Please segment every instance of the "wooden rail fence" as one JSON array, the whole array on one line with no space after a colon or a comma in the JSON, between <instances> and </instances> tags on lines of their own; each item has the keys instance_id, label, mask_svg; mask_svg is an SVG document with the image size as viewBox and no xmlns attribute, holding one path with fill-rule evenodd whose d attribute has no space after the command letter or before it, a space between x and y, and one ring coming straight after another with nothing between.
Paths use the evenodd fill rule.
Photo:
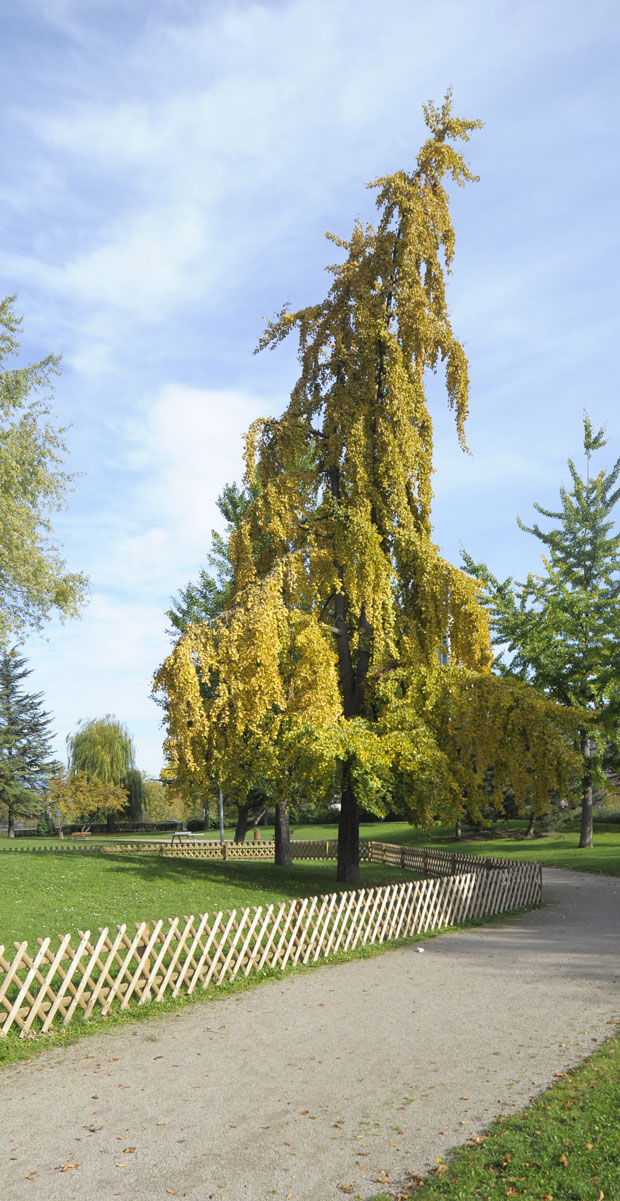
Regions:
<instances>
[{"instance_id":1,"label":"wooden rail fence","mask_svg":"<svg viewBox=\"0 0 620 1201\"><path fill-rule=\"evenodd\" d=\"M260 840L236 844L232 841L198 840L172 844L170 840L140 841L98 842L94 840L78 843L59 841L52 846L20 846L3 847L1 853L67 854L71 855L98 854L143 854L186 858L216 860L269 860L274 858L275 844L274 840ZM337 840L290 840L293 859L337 859ZM361 848L361 859L369 858L365 843Z\"/></svg>"},{"instance_id":2,"label":"wooden rail fence","mask_svg":"<svg viewBox=\"0 0 620 1201\"><path fill-rule=\"evenodd\" d=\"M368 846L368 858L417 871L424 867L430 878L382 887L347 891L253 908L139 923L132 935L127 925L100 928L96 937L88 931L58 936L59 945L54 949L51 938L38 939L38 950L29 954L28 942L16 943L12 959L0 945L0 1037L15 1027L25 1039L67 1025L78 1015L87 1020L96 1012L106 1016L115 1005L126 1010L132 1001L138 1005L186 994L256 972L314 962L353 948L440 929L541 901L542 877L540 864L478 858L372 842ZM187 858L188 847L182 847L178 853Z\"/></svg>"}]
</instances>

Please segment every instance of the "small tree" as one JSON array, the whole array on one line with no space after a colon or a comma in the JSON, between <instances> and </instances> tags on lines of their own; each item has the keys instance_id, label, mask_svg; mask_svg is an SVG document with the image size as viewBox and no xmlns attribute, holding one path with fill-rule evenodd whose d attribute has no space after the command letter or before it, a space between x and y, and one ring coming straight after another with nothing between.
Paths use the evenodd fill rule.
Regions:
<instances>
[{"instance_id":1,"label":"small tree","mask_svg":"<svg viewBox=\"0 0 620 1201\"><path fill-rule=\"evenodd\" d=\"M58 764L57 768L50 778L47 793L48 803L57 822L59 837L63 838L63 826L68 823L78 822L85 823L102 814L120 813L127 803L127 791L120 785L102 782L94 777L89 778L83 770L70 775Z\"/></svg>"},{"instance_id":2,"label":"small tree","mask_svg":"<svg viewBox=\"0 0 620 1201\"><path fill-rule=\"evenodd\" d=\"M67 738L69 758L69 775L83 773L87 780L104 785L122 785L125 789L125 799L127 803L127 784L130 772L135 766L135 756L131 737L125 725L109 713L105 717L82 722L75 734ZM107 819L109 832L113 831L115 810L109 810Z\"/></svg>"},{"instance_id":3,"label":"small tree","mask_svg":"<svg viewBox=\"0 0 620 1201\"><path fill-rule=\"evenodd\" d=\"M237 837L243 839L251 807L264 807L267 796L276 803L276 863L290 864L288 821L293 765L298 782L312 773L308 763L318 766L322 759L316 748L322 732L339 719L340 708L334 652L307 613L287 611L283 593L283 579L274 572L270 578L248 587L243 602L215 621L189 625L154 678L154 691L166 695L167 733L165 749L176 784L184 791L193 786L209 796L220 786L228 800L238 799L240 828Z\"/></svg>"},{"instance_id":4,"label":"small tree","mask_svg":"<svg viewBox=\"0 0 620 1201\"><path fill-rule=\"evenodd\" d=\"M519 527L542 542L547 551L542 555L543 574L529 574L523 584L509 578L500 583L484 564L476 564L468 554L463 555L468 571L483 583L494 640L505 648L496 663L505 676L530 681L541 693L575 712L580 759L580 789L582 808L580 848L593 845L593 787L606 785L602 770L604 750L612 744L617 748L620 707L620 534L612 529L611 512L620 498L620 457L611 470L591 475L591 456L606 445L603 428L594 433L588 414L584 414L585 479L570 459L568 465L573 488L560 487L560 509L550 511L535 503L536 511L555 525L545 532L536 523L529 528L519 519Z\"/></svg>"},{"instance_id":5,"label":"small tree","mask_svg":"<svg viewBox=\"0 0 620 1201\"><path fill-rule=\"evenodd\" d=\"M226 723L214 694L223 686L224 658L216 681L212 672L207 679L200 674L198 642L211 643L211 652L222 636L227 646L228 612L234 592L234 570L229 553L229 538L239 529L255 491L232 483L225 486L216 503L226 522L226 537L213 530L208 563L214 574L201 570L197 583L190 583L180 591L167 615L184 645L171 655L171 664L181 664L186 647L191 646L197 678L198 693L195 698L199 709L219 714L220 734L237 748L232 772L221 757L217 762L205 745L202 756L195 737L204 727L203 713L180 719L192 721L194 754L189 761L177 735L166 740L172 774L188 797L199 795L203 803L222 792L225 800L235 813L235 842L243 842L251 821L258 822L268 802L275 804L275 863L288 866L291 861L289 821L291 803L296 791L292 776L284 765L282 724L268 720L257 740L257 723L245 728L239 741L239 731ZM170 712L170 704L191 705L184 692L179 695L175 673L164 666L156 676L154 695L167 711L169 732L179 727L179 718ZM238 675L238 664L228 661L228 670ZM239 701L238 683L232 682L232 688ZM260 533L257 537L257 548L266 540ZM277 754L273 738L282 740ZM283 791L281 786L288 776L288 787ZM247 670L253 674L252 660ZM251 648L246 639L245 649Z\"/></svg>"},{"instance_id":6,"label":"small tree","mask_svg":"<svg viewBox=\"0 0 620 1201\"><path fill-rule=\"evenodd\" d=\"M187 816L187 807L177 792L160 780L143 775L144 808L148 822L159 822L173 819L184 821Z\"/></svg>"},{"instance_id":7,"label":"small tree","mask_svg":"<svg viewBox=\"0 0 620 1201\"><path fill-rule=\"evenodd\" d=\"M8 838L14 838L16 817L30 817L39 814L45 807L44 790L50 767L50 717L42 708L42 694L33 694L26 691L23 684L32 671L26 667L26 660L14 650L0 652L0 806L6 814L8 825Z\"/></svg>"},{"instance_id":8,"label":"small tree","mask_svg":"<svg viewBox=\"0 0 620 1201\"><path fill-rule=\"evenodd\" d=\"M13 312L13 296L0 302L0 645L6 645L8 639L29 628L38 629L50 615L74 616L84 597L87 581L83 575L69 572L58 552L54 537L51 515L65 507L65 498L73 477L62 470L60 466L67 453L62 430L55 429L48 420L53 376L60 372L60 359L52 355L28 367L5 367L5 362L18 354L20 321Z\"/></svg>"}]
</instances>

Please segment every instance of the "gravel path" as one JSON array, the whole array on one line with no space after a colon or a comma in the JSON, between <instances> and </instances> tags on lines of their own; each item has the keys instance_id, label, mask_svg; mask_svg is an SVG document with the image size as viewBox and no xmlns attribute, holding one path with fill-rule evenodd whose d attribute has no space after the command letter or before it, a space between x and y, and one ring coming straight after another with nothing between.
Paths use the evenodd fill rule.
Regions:
<instances>
[{"instance_id":1,"label":"gravel path","mask_svg":"<svg viewBox=\"0 0 620 1201\"><path fill-rule=\"evenodd\" d=\"M422 1173L497 1115L518 1108L613 1031L613 1019L620 1016L620 879L545 870L545 908L496 924L426 941L423 954L413 945L369 960L328 967L165 1017L96 1036L0 1072L2 1126L3 1198L54 1201L165 1201L171 1195L209 1201L342 1201L345 1192L365 1198L394 1187L410 1172Z\"/></svg>"}]
</instances>

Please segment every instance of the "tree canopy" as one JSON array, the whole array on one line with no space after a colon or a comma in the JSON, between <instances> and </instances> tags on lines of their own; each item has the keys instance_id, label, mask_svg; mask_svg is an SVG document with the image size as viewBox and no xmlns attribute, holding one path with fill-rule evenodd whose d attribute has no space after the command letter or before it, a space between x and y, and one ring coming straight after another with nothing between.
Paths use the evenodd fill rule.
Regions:
<instances>
[{"instance_id":1,"label":"tree canopy","mask_svg":"<svg viewBox=\"0 0 620 1201\"><path fill-rule=\"evenodd\" d=\"M578 736L581 759L582 824L580 846L592 846L593 831L592 800L594 783L604 785L603 765L605 752L613 746L619 750L620 684L620 535L610 517L620 497L620 457L610 470L591 471L592 455L607 446L603 428L595 431L586 412L584 422L585 477L570 458L568 462L572 488L560 487L560 509L549 510L534 502L535 510L554 525L546 531L536 523L529 527L519 519L520 528L536 537L544 546L542 574L529 574L523 584L510 578L499 582L484 563L475 563L469 555L463 555L468 572L485 586L483 600L488 611L494 640L502 647L496 666L504 675L531 682L543 695L553 698L578 713Z\"/></svg>"},{"instance_id":2,"label":"tree canopy","mask_svg":"<svg viewBox=\"0 0 620 1201\"><path fill-rule=\"evenodd\" d=\"M67 737L70 770L71 774L83 772L88 779L95 779L105 784L119 784L125 782L129 773L135 766L135 755L131 736L126 726L115 716L109 714L103 717L82 722L75 733Z\"/></svg>"},{"instance_id":3,"label":"tree canopy","mask_svg":"<svg viewBox=\"0 0 620 1201\"><path fill-rule=\"evenodd\" d=\"M68 617L76 615L84 597L87 581L82 574L69 572L59 553L53 530L52 515L65 507L66 495L73 478L61 466L67 454L63 429L56 429L48 419L53 377L60 372L60 359L53 354L27 367L9 367L5 364L18 354L20 320L13 311L14 296L0 301L0 646L29 629L39 629L52 614Z\"/></svg>"},{"instance_id":4,"label":"tree canopy","mask_svg":"<svg viewBox=\"0 0 620 1201\"><path fill-rule=\"evenodd\" d=\"M78 771L71 774L63 769L62 765L58 764L50 776L46 798L52 811L52 817L58 824L59 837L63 837L63 826L68 822L89 822L101 814L118 814L127 806L127 792L121 784L105 783L93 776L89 778L85 771Z\"/></svg>"}]
</instances>

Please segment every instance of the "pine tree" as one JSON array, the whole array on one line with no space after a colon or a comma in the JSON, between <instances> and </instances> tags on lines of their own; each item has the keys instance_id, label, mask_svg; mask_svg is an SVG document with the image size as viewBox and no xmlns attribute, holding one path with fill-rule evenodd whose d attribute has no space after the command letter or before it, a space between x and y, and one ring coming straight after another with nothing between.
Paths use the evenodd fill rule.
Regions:
<instances>
[{"instance_id":1,"label":"pine tree","mask_svg":"<svg viewBox=\"0 0 620 1201\"><path fill-rule=\"evenodd\" d=\"M466 569L486 586L485 603L488 609L494 641L505 646L497 665L507 675L532 682L539 691L575 711L578 716L578 742L581 758L580 789L582 805L580 847L593 845L593 784L606 785L602 767L605 748L618 743L618 720L620 712L620 537L610 516L620 497L620 457L610 470L591 475L591 457L607 444L603 428L595 432L586 412L584 422L585 479L571 460L567 461L573 487L560 487L560 509L550 511L535 503L537 513L556 524L546 532L536 523L529 527L519 519L520 528L536 537L544 546L542 575L529 574L524 584L510 578L500 583L484 564L477 564L465 554Z\"/></svg>"},{"instance_id":2,"label":"pine tree","mask_svg":"<svg viewBox=\"0 0 620 1201\"><path fill-rule=\"evenodd\" d=\"M233 589L233 569L228 552L228 543L233 530L238 529L245 513L250 499L249 490L233 483L225 485L217 500L217 506L226 524L225 535L213 529L211 547L207 557L208 567L200 570L197 582L190 581L173 599L171 608L165 612L172 625L175 638L192 624L217 618L229 606Z\"/></svg>"},{"instance_id":3,"label":"pine tree","mask_svg":"<svg viewBox=\"0 0 620 1201\"><path fill-rule=\"evenodd\" d=\"M15 836L15 818L37 816L45 807L45 787L51 767L50 756L50 717L42 708L42 694L27 693L23 684L31 673L26 660L14 650L0 652L0 805L6 813L9 839Z\"/></svg>"}]
</instances>

